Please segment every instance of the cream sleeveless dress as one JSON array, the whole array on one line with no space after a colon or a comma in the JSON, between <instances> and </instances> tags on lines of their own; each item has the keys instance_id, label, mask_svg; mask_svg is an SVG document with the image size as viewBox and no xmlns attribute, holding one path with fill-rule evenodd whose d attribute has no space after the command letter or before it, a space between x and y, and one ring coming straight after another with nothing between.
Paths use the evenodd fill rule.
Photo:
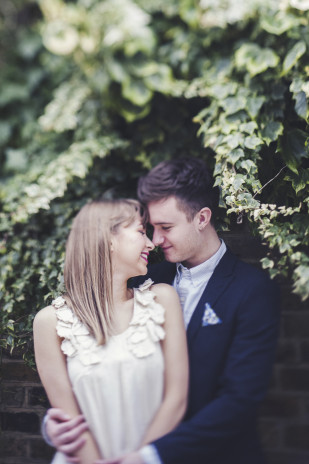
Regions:
<instances>
[{"instance_id":1,"label":"cream sleeveless dress","mask_svg":"<svg viewBox=\"0 0 309 464\"><path fill-rule=\"evenodd\" d=\"M63 298L59 297L52 303L56 310L57 320L57 334L63 339L61 349L67 357L67 367L73 390L82 411L97 442L102 458L112 458L137 449L147 428L163 400L164 374L164 361L160 342L165 335L162 325L164 321L164 308L155 300L155 296L151 289L152 282L149 278L138 289L134 289L134 305L133 316L128 328L120 334L111 337L106 345L98 346L94 338L66 304ZM51 464L66 464L65 456L57 451Z\"/></svg>"}]
</instances>

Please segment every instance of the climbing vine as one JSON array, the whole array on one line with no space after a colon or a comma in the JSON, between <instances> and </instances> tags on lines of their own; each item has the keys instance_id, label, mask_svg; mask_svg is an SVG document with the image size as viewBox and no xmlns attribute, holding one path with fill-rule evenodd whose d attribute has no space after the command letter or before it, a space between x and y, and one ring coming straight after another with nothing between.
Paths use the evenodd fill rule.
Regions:
<instances>
[{"instance_id":1,"label":"climbing vine","mask_svg":"<svg viewBox=\"0 0 309 464\"><path fill-rule=\"evenodd\" d=\"M220 226L228 229L230 221L246 221L268 246L269 254L262 259L262 265L272 275L289 276L295 292L304 300L309 297L309 151L308 147L309 49L309 2L305 0L254 0L240 3L235 0L168 0L75 0L2 0L0 8L0 38L3 45L0 52L0 160L2 168L0 176L0 262L1 346L12 349L20 346L27 357L31 351L31 327L34 314L63 288L62 273L65 242L73 216L85 202L102 194L135 195L137 177L162 160L179 156L196 156L205 159L214 173L217 185L221 187L221 206L228 214Z\"/></svg>"}]
</instances>

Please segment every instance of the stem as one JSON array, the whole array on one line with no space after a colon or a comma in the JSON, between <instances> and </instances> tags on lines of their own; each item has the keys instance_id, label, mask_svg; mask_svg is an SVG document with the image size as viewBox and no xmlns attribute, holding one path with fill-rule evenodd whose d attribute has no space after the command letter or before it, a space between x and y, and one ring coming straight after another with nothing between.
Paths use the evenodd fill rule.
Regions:
<instances>
[{"instance_id":1,"label":"stem","mask_svg":"<svg viewBox=\"0 0 309 464\"><path fill-rule=\"evenodd\" d=\"M254 194L253 198L255 198L255 196L259 194L264 188L276 178L280 175L280 173L288 166L284 165L286 166L283 166L277 174L265 184Z\"/></svg>"}]
</instances>

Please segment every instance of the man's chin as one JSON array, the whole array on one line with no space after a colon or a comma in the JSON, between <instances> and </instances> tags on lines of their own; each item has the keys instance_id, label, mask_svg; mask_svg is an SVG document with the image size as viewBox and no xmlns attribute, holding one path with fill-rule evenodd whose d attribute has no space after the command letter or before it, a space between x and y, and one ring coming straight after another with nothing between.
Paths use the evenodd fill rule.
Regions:
<instances>
[{"instance_id":1,"label":"man's chin","mask_svg":"<svg viewBox=\"0 0 309 464\"><path fill-rule=\"evenodd\" d=\"M178 261L178 259L170 253L166 252L164 252L164 257L166 261L173 263L177 263Z\"/></svg>"}]
</instances>

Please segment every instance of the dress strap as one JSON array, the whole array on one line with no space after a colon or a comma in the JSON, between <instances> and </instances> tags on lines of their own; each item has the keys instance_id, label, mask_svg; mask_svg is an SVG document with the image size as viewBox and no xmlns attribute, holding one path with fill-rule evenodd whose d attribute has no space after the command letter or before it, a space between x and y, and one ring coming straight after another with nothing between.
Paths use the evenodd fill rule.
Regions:
<instances>
[{"instance_id":1,"label":"dress strap","mask_svg":"<svg viewBox=\"0 0 309 464\"><path fill-rule=\"evenodd\" d=\"M136 289L134 289L134 314L130 324L130 328L127 340L128 347L133 354L138 357L145 357L155 352L156 343L164 339L165 337L165 331L162 326L165 320L165 310L163 306L156 301L156 296L152 289L153 281L148 279Z\"/></svg>"}]
</instances>

